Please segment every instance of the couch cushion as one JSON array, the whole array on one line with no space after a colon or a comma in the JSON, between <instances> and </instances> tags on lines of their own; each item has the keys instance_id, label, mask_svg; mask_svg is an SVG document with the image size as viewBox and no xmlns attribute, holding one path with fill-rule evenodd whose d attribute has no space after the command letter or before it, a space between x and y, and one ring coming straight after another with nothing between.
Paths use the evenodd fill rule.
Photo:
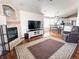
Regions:
<instances>
[{"instance_id":1,"label":"couch cushion","mask_svg":"<svg viewBox=\"0 0 79 59\"><path fill-rule=\"evenodd\" d=\"M73 43L79 43L79 34L75 33L70 33L66 38L66 42Z\"/></svg>"}]
</instances>

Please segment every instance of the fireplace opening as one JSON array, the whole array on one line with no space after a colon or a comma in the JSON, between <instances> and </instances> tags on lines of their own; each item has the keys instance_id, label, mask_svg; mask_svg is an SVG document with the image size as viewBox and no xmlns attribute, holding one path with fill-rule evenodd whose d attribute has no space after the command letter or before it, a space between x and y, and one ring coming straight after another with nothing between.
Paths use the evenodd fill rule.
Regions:
<instances>
[{"instance_id":1,"label":"fireplace opening","mask_svg":"<svg viewBox=\"0 0 79 59\"><path fill-rule=\"evenodd\" d=\"M10 42L16 39L17 37L18 39L18 34L17 27L9 27L11 28L7 28L7 30L8 36L7 34L8 38L8 42Z\"/></svg>"}]
</instances>

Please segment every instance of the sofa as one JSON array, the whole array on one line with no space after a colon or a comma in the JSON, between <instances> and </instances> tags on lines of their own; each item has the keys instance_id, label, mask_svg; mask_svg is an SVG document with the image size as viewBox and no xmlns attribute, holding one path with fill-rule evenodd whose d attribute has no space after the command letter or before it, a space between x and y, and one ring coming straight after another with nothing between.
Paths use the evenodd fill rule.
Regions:
<instances>
[{"instance_id":1,"label":"sofa","mask_svg":"<svg viewBox=\"0 0 79 59\"><path fill-rule=\"evenodd\" d=\"M66 36L65 41L71 43L79 43L79 27L77 26L73 26L72 31Z\"/></svg>"}]
</instances>

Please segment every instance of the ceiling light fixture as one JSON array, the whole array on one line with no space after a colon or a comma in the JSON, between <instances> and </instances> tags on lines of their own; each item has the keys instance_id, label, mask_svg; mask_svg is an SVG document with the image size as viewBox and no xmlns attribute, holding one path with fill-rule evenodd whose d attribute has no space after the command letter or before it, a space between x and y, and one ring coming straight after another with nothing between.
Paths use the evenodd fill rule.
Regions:
<instances>
[{"instance_id":1,"label":"ceiling light fixture","mask_svg":"<svg viewBox=\"0 0 79 59\"><path fill-rule=\"evenodd\" d=\"M54 0L49 0L49 4L52 5L52 1Z\"/></svg>"},{"instance_id":2,"label":"ceiling light fixture","mask_svg":"<svg viewBox=\"0 0 79 59\"><path fill-rule=\"evenodd\" d=\"M53 1L51 0L50 0L51 2Z\"/></svg>"},{"instance_id":3,"label":"ceiling light fixture","mask_svg":"<svg viewBox=\"0 0 79 59\"><path fill-rule=\"evenodd\" d=\"M54 0L49 0L51 2ZM41 1L43 0L39 0L37 1Z\"/></svg>"}]
</instances>

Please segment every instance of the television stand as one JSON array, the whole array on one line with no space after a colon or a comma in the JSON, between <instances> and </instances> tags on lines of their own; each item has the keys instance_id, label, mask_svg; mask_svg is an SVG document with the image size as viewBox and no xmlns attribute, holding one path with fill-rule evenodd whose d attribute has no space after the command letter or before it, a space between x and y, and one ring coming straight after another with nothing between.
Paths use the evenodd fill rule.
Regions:
<instances>
[{"instance_id":1,"label":"television stand","mask_svg":"<svg viewBox=\"0 0 79 59\"><path fill-rule=\"evenodd\" d=\"M24 37L25 35L25 39L29 39L29 40L34 37L36 37L42 35L43 35L43 29L39 29L37 30L27 31L29 32L25 33Z\"/></svg>"}]
</instances>

